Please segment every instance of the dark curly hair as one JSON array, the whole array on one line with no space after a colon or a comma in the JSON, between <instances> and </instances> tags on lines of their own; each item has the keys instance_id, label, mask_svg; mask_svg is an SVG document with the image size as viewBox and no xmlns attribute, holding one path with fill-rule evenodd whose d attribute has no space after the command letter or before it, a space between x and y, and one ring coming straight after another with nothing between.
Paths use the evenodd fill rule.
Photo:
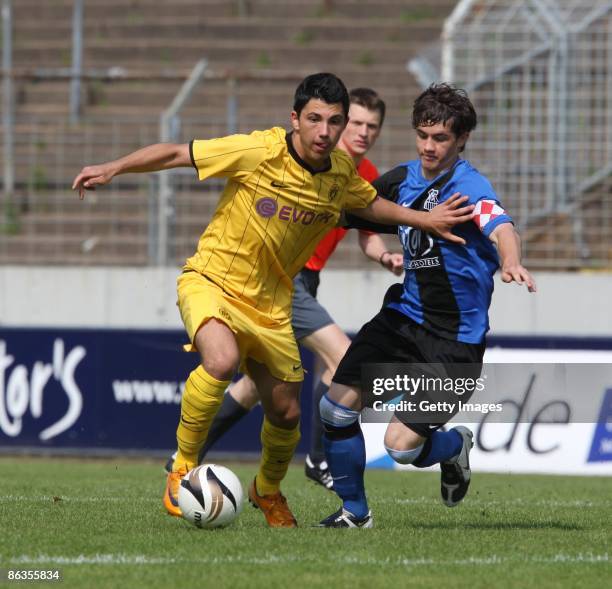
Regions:
<instances>
[{"instance_id":1,"label":"dark curly hair","mask_svg":"<svg viewBox=\"0 0 612 589\"><path fill-rule=\"evenodd\" d=\"M420 126L429 126L439 123L445 124L451 120L451 131L458 137L475 129L477 122L477 116L474 108L465 91L445 83L431 85L415 100L412 117L412 125L415 129Z\"/></svg>"},{"instance_id":2,"label":"dark curly hair","mask_svg":"<svg viewBox=\"0 0 612 589\"><path fill-rule=\"evenodd\" d=\"M329 73L318 73L306 77L297 88L295 93L293 109L299 116L304 106L308 103L310 99L319 99L329 104L341 103L345 117L348 117L349 103L349 97L348 92L342 80L333 74Z\"/></svg>"}]
</instances>

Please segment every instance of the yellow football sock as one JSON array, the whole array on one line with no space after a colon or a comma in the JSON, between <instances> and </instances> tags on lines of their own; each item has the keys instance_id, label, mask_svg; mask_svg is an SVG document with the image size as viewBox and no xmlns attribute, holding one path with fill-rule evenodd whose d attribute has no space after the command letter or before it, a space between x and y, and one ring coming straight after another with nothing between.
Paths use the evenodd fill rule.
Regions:
<instances>
[{"instance_id":1,"label":"yellow football sock","mask_svg":"<svg viewBox=\"0 0 612 589\"><path fill-rule=\"evenodd\" d=\"M205 442L210 425L222 402L224 392L231 381L220 381L213 377L200 365L189 375L181 401L181 415L177 431L178 452L174 462L173 471L185 466L189 470L197 465L199 450Z\"/></svg>"},{"instance_id":2,"label":"yellow football sock","mask_svg":"<svg viewBox=\"0 0 612 589\"><path fill-rule=\"evenodd\" d=\"M300 439L299 423L295 428L290 430L275 427L265 417L261 432L262 453L260 465L256 480L257 492L260 496L273 494L279 491L280 483L285 476L290 462Z\"/></svg>"}]
</instances>

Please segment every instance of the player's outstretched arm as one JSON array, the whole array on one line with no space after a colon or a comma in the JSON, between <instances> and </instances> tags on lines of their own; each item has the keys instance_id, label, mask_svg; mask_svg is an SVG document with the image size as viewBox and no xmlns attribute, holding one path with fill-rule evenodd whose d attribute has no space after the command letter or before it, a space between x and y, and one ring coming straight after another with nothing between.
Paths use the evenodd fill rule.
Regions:
<instances>
[{"instance_id":1,"label":"player's outstretched arm","mask_svg":"<svg viewBox=\"0 0 612 589\"><path fill-rule=\"evenodd\" d=\"M364 254L374 261L378 262L385 268L397 276L401 275L403 271L403 263L404 259L402 254L389 251L383 239L377 234L359 231L359 244Z\"/></svg>"},{"instance_id":2,"label":"player's outstretched arm","mask_svg":"<svg viewBox=\"0 0 612 589\"><path fill-rule=\"evenodd\" d=\"M181 144L162 143L146 146L119 159L101 164L84 167L75 178L71 189L79 191L79 198L83 200L85 190L95 190L95 186L107 184L118 174L152 172L180 167L186 167L192 165L189 149L189 144Z\"/></svg>"},{"instance_id":3,"label":"player's outstretched arm","mask_svg":"<svg viewBox=\"0 0 612 589\"><path fill-rule=\"evenodd\" d=\"M435 234L448 241L459 244L465 244L465 240L453 234L451 230L455 225L471 220L474 205L463 206L468 200L468 196L463 196L459 193L455 193L451 197L428 212L424 211L417 211L396 204L379 196L365 208L351 210L352 214L380 224L409 226Z\"/></svg>"},{"instance_id":4,"label":"player's outstretched arm","mask_svg":"<svg viewBox=\"0 0 612 589\"><path fill-rule=\"evenodd\" d=\"M521 248L520 237L511 223L502 223L491 232L490 238L497 248L499 253L501 265L501 277L503 282L507 283L516 282L521 285L525 284L530 292L536 292L536 285L534 279L526 269L521 265Z\"/></svg>"}]
</instances>

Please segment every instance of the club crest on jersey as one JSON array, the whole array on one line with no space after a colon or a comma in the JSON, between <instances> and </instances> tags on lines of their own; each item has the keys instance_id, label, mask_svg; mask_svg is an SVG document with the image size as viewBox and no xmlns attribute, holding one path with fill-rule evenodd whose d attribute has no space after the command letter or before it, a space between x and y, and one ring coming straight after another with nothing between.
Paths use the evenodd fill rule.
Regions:
<instances>
[{"instance_id":1,"label":"club crest on jersey","mask_svg":"<svg viewBox=\"0 0 612 589\"><path fill-rule=\"evenodd\" d=\"M439 204L438 197L439 193L438 189L433 188L428 191L427 200L426 198L424 205L424 210L430 211Z\"/></svg>"},{"instance_id":2,"label":"club crest on jersey","mask_svg":"<svg viewBox=\"0 0 612 589\"><path fill-rule=\"evenodd\" d=\"M220 316L229 321L230 319L231 321L231 316L229 312L223 307L219 307L218 310Z\"/></svg>"},{"instance_id":3,"label":"club crest on jersey","mask_svg":"<svg viewBox=\"0 0 612 589\"><path fill-rule=\"evenodd\" d=\"M336 198L340 189L339 185L335 183L331 186L328 195L329 200L332 201Z\"/></svg>"}]
</instances>

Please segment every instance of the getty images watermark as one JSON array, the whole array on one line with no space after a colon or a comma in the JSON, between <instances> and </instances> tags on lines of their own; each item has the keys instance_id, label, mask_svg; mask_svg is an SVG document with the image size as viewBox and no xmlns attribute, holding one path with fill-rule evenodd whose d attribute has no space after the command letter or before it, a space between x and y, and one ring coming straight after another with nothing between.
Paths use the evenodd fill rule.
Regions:
<instances>
[{"instance_id":1,"label":"getty images watermark","mask_svg":"<svg viewBox=\"0 0 612 589\"><path fill-rule=\"evenodd\" d=\"M442 413L447 412L453 414L462 411L471 411L485 414L491 412L501 412L503 408L503 403L474 403L464 400L465 395L467 399L475 392L485 392L486 377L471 378L467 377L451 377L429 376L422 374L414 376L404 373L389 377L377 377L372 380L372 395L378 397L372 404L372 409L376 411L404 411L414 413ZM386 401L380 397L385 395L392 395L394 400ZM450 400L442 400L441 397L448 397L450 393Z\"/></svg>"},{"instance_id":2,"label":"getty images watermark","mask_svg":"<svg viewBox=\"0 0 612 589\"><path fill-rule=\"evenodd\" d=\"M361 389L362 393L362 422L387 422L394 414L402 421L410 423L444 423L452 419L468 423L482 422L517 423L535 422L544 424L577 423L596 423L600 418L604 396L612 386L612 364L435 364L415 363L411 364L367 364L362 367Z\"/></svg>"}]
</instances>

